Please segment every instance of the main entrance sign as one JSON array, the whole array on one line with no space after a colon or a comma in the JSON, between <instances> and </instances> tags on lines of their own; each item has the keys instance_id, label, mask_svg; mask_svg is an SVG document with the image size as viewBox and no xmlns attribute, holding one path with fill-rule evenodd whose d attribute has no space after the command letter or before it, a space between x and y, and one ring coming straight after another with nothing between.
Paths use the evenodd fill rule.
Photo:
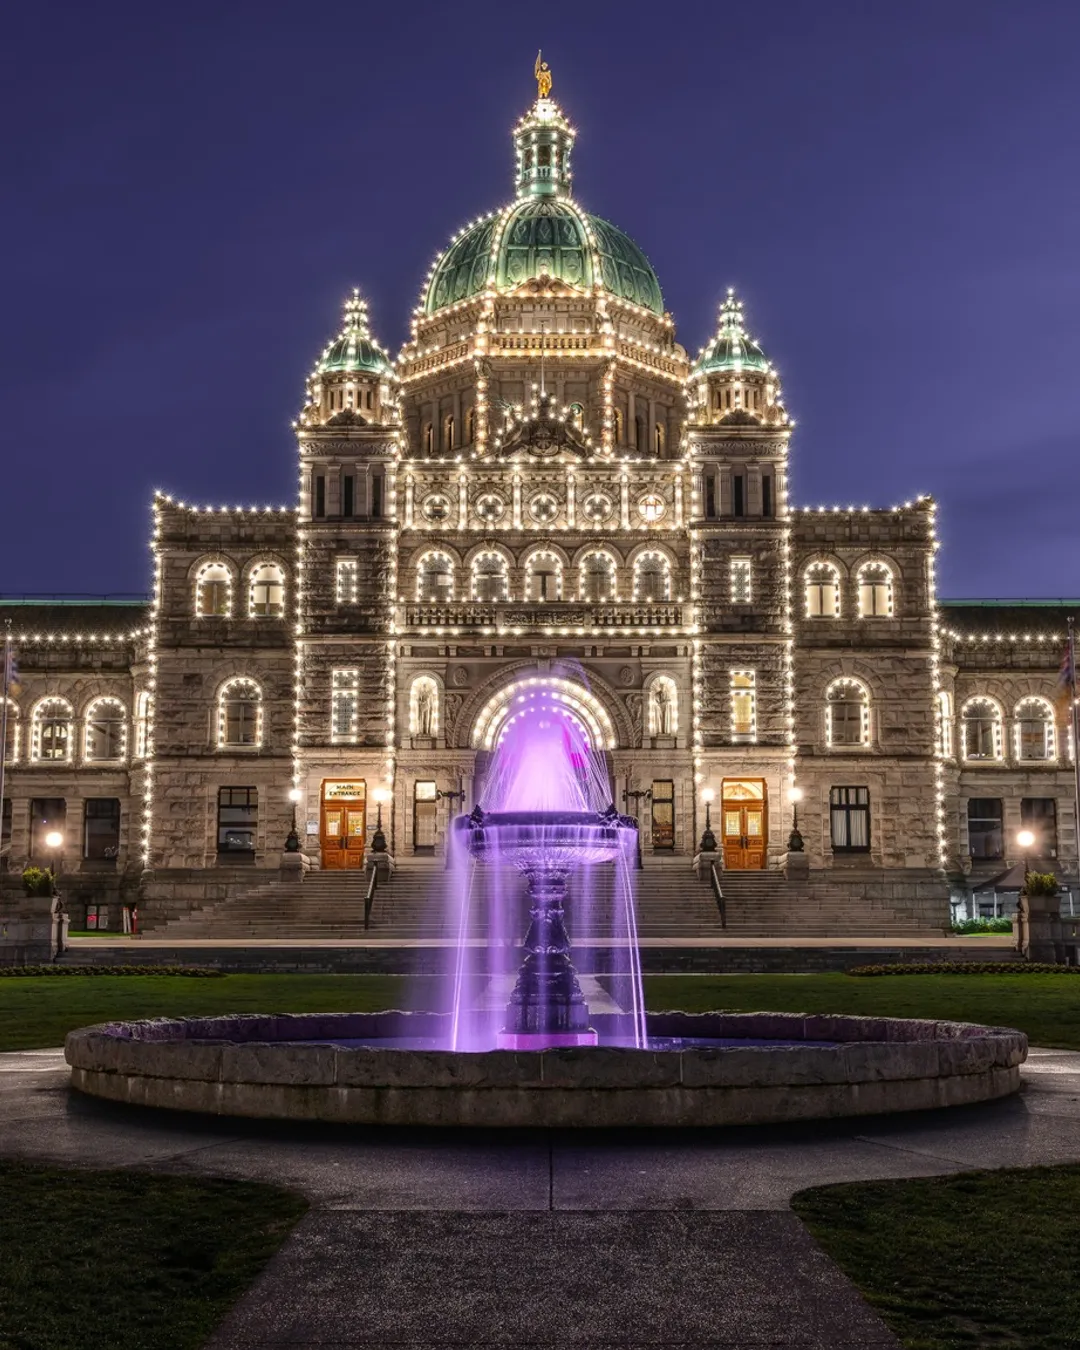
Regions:
<instances>
[{"instance_id":1,"label":"main entrance sign","mask_svg":"<svg viewBox=\"0 0 1080 1350\"><path fill-rule=\"evenodd\" d=\"M337 870L362 868L366 843L366 780L326 779L322 785L320 823L321 864L324 869Z\"/></svg>"}]
</instances>

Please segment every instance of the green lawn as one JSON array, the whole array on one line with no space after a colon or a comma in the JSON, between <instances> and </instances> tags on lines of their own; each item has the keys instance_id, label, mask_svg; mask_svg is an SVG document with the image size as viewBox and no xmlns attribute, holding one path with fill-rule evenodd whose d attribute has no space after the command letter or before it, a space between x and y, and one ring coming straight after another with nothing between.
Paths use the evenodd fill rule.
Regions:
<instances>
[{"instance_id":1,"label":"green lawn","mask_svg":"<svg viewBox=\"0 0 1080 1350\"><path fill-rule=\"evenodd\" d=\"M198 1350L227 1309L251 1283L308 1207L301 1197L268 1185L220 1180L193 1180L125 1171L83 1172L0 1161L0 1350Z\"/></svg>"},{"instance_id":2,"label":"green lawn","mask_svg":"<svg viewBox=\"0 0 1080 1350\"><path fill-rule=\"evenodd\" d=\"M1016 1028L1026 1033L1034 1045L1080 1050L1080 977L1073 975L931 975L856 977L839 974L814 975L690 976L645 976L646 1004L652 1009L755 1011L759 1010L827 1012L969 1021Z\"/></svg>"},{"instance_id":3,"label":"green lawn","mask_svg":"<svg viewBox=\"0 0 1080 1350\"><path fill-rule=\"evenodd\" d=\"M68 1030L101 1021L148 1016L250 1012L364 1011L406 1006L437 1007L446 982L397 976L277 974L271 975L234 975L204 980L170 976L31 977L0 980L0 1051L61 1045ZM1080 977L1049 975L945 975L856 978L839 975L646 976L646 999L651 1009L824 1011L966 1020L1016 1027L1028 1034L1034 1044L1080 1049Z\"/></svg>"},{"instance_id":4,"label":"green lawn","mask_svg":"<svg viewBox=\"0 0 1080 1350\"><path fill-rule=\"evenodd\" d=\"M806 1191L794 1197L792 1206L824 1249L861 1289L865 1297L910 1350L973 1350L984 1347L1021 1347L1025 1350L1074 1350L1080 1343L1080 1283L1077 1279L1077 1252L1080 1248L1080 1166L969 1173L955 1177L839 1185Z\"/></svg>"}]
</instances>

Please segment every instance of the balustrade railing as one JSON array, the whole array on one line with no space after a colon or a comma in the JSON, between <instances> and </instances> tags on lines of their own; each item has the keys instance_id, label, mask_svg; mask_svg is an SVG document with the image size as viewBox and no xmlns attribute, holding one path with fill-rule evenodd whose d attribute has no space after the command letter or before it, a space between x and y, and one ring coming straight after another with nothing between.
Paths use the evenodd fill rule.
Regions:
<instances>
[{"instance_id":1,"label":"balustrade railing","mask_svg":"<svg viewBox=\"0 0 1080 1350\"><path fill-rule=\"evenodd\" d=\"M404 605L403 623L406 627L531 628L637 628L680 627L691 623L690 606L682 603L550 601L533 602L507 601L490 603L463 601L436 603L417 602Z\"/></svg>"}]
</instances>

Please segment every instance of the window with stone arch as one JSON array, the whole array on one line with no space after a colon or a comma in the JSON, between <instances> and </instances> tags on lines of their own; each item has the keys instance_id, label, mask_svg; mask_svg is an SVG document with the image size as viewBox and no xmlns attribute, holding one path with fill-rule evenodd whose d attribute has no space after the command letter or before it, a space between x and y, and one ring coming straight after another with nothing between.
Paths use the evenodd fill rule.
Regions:
<instances>
[{"instance_id":1,"label":"window with stone arch","mask_svg":"<svg viewBox=\"0 0 1080 1350\"><path fill-rule=\"evenodd\" d=\"M152 717L152 698L149 691L143 690L137 694L135 702L135 738L134 753L136 758L141 759L147 756L149 750L151 715Z\"/></svg>"},{"instance_id":2,"label":"window with stone arch","mask_svg":"<svg viewBox=\"0 0 1080 1350\"><path fill-rule=\"evenodd\" d=\"M417 599L422 602L437 603L445 603L454 600L454 564L450 556L444 552L436 550L424 554L419 560L417 566Z\"/></svg>"},{"instance_id":3,"label":"window with stone arch","mask_svg":"<svg viewBox=\"0 0 1080 1350\"><path fill-rule=\"evenodd\" d=\"M621 446L624 442L624 417L622 411L617 408L613 410L613 429L614 443Z\"/></svg>"},{"instance_id":4,"label":"window with stone arch","mask_svg":"<svg viewBox=\"0 0 1080 1350\"><path fill-rule=\"evenodd\" d=\"M43 763L67 763L72 759L74 715L72 705L65 699L58 697L42 699L33 710L32 721L31 761Z\"/></svg>"},{"instance_id":5,"label":"window with stone arch","mask_svg":"<svg viewBox=\"0 0 1080 1350\"><path fill-rule=\"evenodd\" d=\"M471 444L475 441L476 419L476 415L474 407L469 407L464 414L464 444Z\"/></svg>"},{"instance_id":6,"label":"window with stone arch","mask_svg":"<svg viewBox=\"0 0 1080 1350\"><path fill-rule=\"evenodd\" d=\"M1056 759L1056 740L1053 708L1047 699L1035 696L1022 699L1015 709L1015 752L1017 760L1028 762L1048 762Z\"/></svg>"},{"instance_id":7,"label":"window with stone arch","mask_svg":"<svg viewBox=\"0 0 1080 1350\"><path fill-rule=\"evenodd\" d=\"M509 598L509 575L507 561L496 551L485 551L475 556L471 564L471 598L484 603L495 603Z\"/></svg>"},{"instance_id":8,"label":"window with stone arch","mask_svg":"<svg viewBox=\"0 0 1080 1350\"><path fill-rule=\"evenodd\" d=\"M653 679L649 687L647 710L648 735L653 736L677 736L679 722L678 713L678 696L676 682L669 676L659 675Z\"/></svg>"},{"instance_id":9,"label":"window with stone arch","mask_svg":"<svg viewBox=\"0 0 1080 1350\"><path fill-rule=\"evenodd\" d=\"M195 594L195 614L200 617L230 617L233 609L233 573L225 563L211 560L200 567L196 575Z\"/></svg>"},{"instance_id":10,"label":"window with stone arch","mask_svg":"<svg viewBox=\"0 0 1080 1350\"><path fill-rule=\"evenodd\" d=\"M525 599L532 601L556 601L562 599L563 576L562 562L557 554L547 549L534 551L528 555L525 564Z\"/></svg>"},{"instance_id":11,"label":"window with stone arch","mask_svg":"<svg viewBox=\"0 0 1080 1350\"><path fill-rule=\"evenodd\" d=\"M950 694L944 690L940 690L937 695L939 751L940 756L944 758L952 758L954 753L953 746L953 719L952 700Z\"/></svg>"},{"instance_id":12,"label":"window with stone arch","mask_svg":"<svg viewBox=\"0 0 1080 1350\"><path fill-rule=\"evenodd\" d=\"M671 564L666 555L658 550L650 550L640 554L634 562L633 575L633 599L638 602L649 603L667 602L671 599L672 587Z\"/></svg>"},{"instance_id":13,"label":"window with stone arch","mask_svg":"<svg viewBox=\"0 0 1080 1350\"><path fill-rule=\"evenodd\" d=\"M839 569L835 565L825 562L815 562L806 569L804 581L805 603L805 617L810 618L838 618L841 613L841 581Z\"/></svg>"},{"instance_id":14,"label":"window with stone arch","mask_svg":"<svg viewBox=\"0 0 1080 1350\"><path fill-rule=\"evenodd\" d=\"M450 453L457 449L457 427L455 418L451 413L444 418L443 427L443 447L446 452Z\"/></svg>"},{"instance_id":15,"label":"window with stone arch","mask_svg":"<svg viewBox=\"0 0 1080 1350\"><path fill-rule=\"evenodd\" d=\"M434 738L439 734L440 714L440 704L438 683L430 676L420 676L413 680L410 690L409 713L410 734L422 738Z\"/></svg>"},{"instance_id":16,"label":"window with stone arch","mask_svg":"<svg viewBox=\"0 0 1080 1350\"><path fill-rule=\"evenodd\" d=\"M965 702L961 715L963 756L966 761L983 762L997 762L1003 760L1003 720L1001 707L990 697L976 696Z\"/></svg>"},{"instance_id":17,"label":"window with stone arch","mask_svg":"<svg viewBox=\"0 0 1080 1350\"><path fill-rule=\"evenodd\" d=\"M122 762L127 756L127 709L120 699L110 696L103 696L93 701L86 710L84 736L84 760L88 762Z\"/></svg>"},{"instance_id":18,"label":"window with stone arch","mask_svg":"<svg viewBox=\"0 0 1080 1350\"><path fill-rule=\"evenodd\" d=\"M279 564L267 562L256 565L250 574L248 612L251 617L264 618L279 618L284 616L285 608L285 577L284 570Z\"/></svg>"},{"instance_id":19,"label":"window with stone arch","mask_svg":"<svg viewBox=\"0 0 1080 1350\"><path fill-rule=\"evenodd\" d=\"M894 589L892 569L885 563L875 561L862 564L857 575L858 611L860 617L892 617L894 613Z\"/></svg>"},{"instance_id":20,"label":"window with stone arch","mask_svg":"<svg viewBox=\"0 0 1080 1350\"><path fill-rule=\"evenodd\" d=\"M3 752L4 762L8 764L17 764L20 749L21 729L19 709L17 703L11 698L4 699L0 695L0 716L6 701L6 720L4 724L4 735Z\"/></svg>"},{"instance_id":21,"label":"window with stone arch","mask_svg":"<svg viewBox=\"0 0 1080 1350\"><path fill-rule=\"evenodd\" d=\"M826 744L830 749L865 748L871 745L870 701L869 691L861 681L852 677L843 677L832 681L826 692L825 708L826 720Z\"/></svg>"},{"instance_id":22,"label":"window with stone arch","mask_svg":"<svg viewBox=\"0 0 1080 1350\"><path fill-rule=\"evenodd\" d=\"M587 554L582 558L579 566L580 580L580 598L585 601L596 602L614 601L617 597L617 566L615 560L610 554L600 551L594 551Z\"/></svg>"},{"instance_id":23,"label":"window with stone arch","mask_svg":"<svg viewBox=\"0 0 1080 1350\"><path fill-rule=\"evenodd\" d=\"M256 749L261 747L263 738L263 724L262 689L256 681L248 677L235 677L222 686L218 699L218 746L224 749Z\"/></svg>"},{"instance_id":24,"label":"window with stone arch","mask_svg":"<svg viewBox=\"0 0 1080 1350\"><path fill-rule=\"evenodd\" d=\"M585 414L583 405L579 402L574 402L569 405L569 421L580 431L584 431L584 420Z\"/></svg>"}]
</instances>

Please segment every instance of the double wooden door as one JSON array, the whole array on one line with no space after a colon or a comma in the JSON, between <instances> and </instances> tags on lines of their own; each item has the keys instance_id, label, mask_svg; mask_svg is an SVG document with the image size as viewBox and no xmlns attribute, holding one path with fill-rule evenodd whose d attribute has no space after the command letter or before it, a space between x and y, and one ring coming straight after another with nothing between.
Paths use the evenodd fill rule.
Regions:
<instances>
[{"instance_id":1,"label":"double wooden door","mask_svg":"<svg viewBox=\"0 0 1080 1350\"><path fill-rule=\"evenodd\" d=\"M765 868L767 849L767 806L764 782L759 779L724 783L721 810L722 840L725 870L758 870Z\"/></svg>"},{"instance_id":2,"label":"double wooden door","mask_svg":"<svg viewBox=\"0 0 1080 1350\"><path fill-rule=\"evenodd\" d=\"M364 802L344 802L324 801L322 805L321 828L321 858L323 868L334 870L357 869L363 867L366 838L366 811Z\"/></svg>"}]
</instances>

